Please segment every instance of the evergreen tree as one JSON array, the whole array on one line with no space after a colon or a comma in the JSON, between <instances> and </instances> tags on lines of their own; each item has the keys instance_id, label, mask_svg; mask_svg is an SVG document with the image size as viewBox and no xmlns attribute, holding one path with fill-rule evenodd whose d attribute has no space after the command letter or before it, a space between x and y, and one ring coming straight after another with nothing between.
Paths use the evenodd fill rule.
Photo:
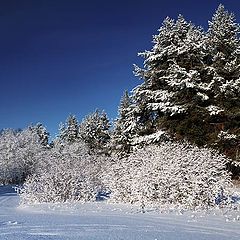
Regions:
<instances>
[{"instance_id":1,"label":"evergreen tree","mask_svg":"<svg viewBox=\"0 0 240 240\"><path fill-rule=\"evenodd\" d=\"M60 124L59 135L59 137L60 141L70 143L72 143L78 140L79 138L79 126L77 118L73 115L69 115L69 117L67 119L65 124Z\"/></svg>"},{"instance_id":2,"label":"evergreen tree","mask_svg":"<svg viewBox=\"0 0 240 240\"><path fill-rule=\"evenodd\" d=\"M139 54L145 58L144 65L144 69L135 66L135 75L145 80L142 84L134 89L134 98L138 114L138 126L142 126L139 133L141 135L151 134L157 131L161 128L165 128L169 130L169 125L174 127L176 119L180 119L188 115L190 110L194 107L198 100L204 101L206 96L200 91L201 77L203 74L204 58L205 54L203 50L203 43L204 33L201 29L188 22L180 15L176 22L169 18L165 19L162 26L159 30L159 34L153 37L153 41L154 45L151 51L147 51Z\"/></svg>"},{"instance_id":3,"label":"evergreen tree","mask_svg":"<svg viewBox=\"0 0 240 240\"><path fill-rule=\"evenodd\" d=\"M206 42L206 48L208 49L210 62L209 73L212 77L211 82L208 86L212 96L210 100L211 105L207 107L211 116L210 121L215 127L215 134L214 138L217 143L220 150L233 158L239 158L238 154L240 143L240 38L239 40L240 26L236 22L234 14L228 12L223 5L219 5L219 6L209 23L209 27Z\"/></svg>"},{"instance_id":4,"label":"evergreen tree","mask_svg":"<svg viewBox=\"0 0 240 240\"><path fill-rule=\"evenodd\" d=\"M217 87L216 92L219 92L219 84L225 84L227 80L234 80L239 79L240 75L240 61L239 57L240 51L240 45L239 38L240 26L236 22L234 14L230 13L226 11L223 5L219 5L219 6L212 18L212 21L209 21L209 26L207 38L207 46L210 52L211 60L212 64L211 65L214 69L214 78L217 82Z\"/></svg>"},{"instance_id":5,"label":"evergreen tree","mask_svg":"<svg viewBox=\"0 0 240 240\"><path fill-rule=\"evenodd\" d=\"M82 140L86 143L90 150L91 151L95 152L96 151L107 154L109 150L110 135L109 131L110 127L110 123L108 118L105 112L100 113L98 109L96 111L88 115L84 118L80 124L79 129L79 135Z\"/></svg>"},{"instance_id":6,"label":"evergreen tree","mask_svg":"<svg viewBox=\"0 0 240 240\"><path fill-rule=\"evenodd\" d=\"M226 11L222 5L220 5L209 24L209 31L206 33L200 28L187 21L180 14L176 22L168 17L164 20L162 27L159 30L159 34L153 37L153 49L138 54L144 58L144 69L135 65L135 75L143 79L143 83L133 90L133 108L132 113L137 122L135 132L142 138L148 136L153 136L162 129L178 139L186 138L191 142L201 145L207 144L212 147L216 147L229 156L235 158L239 148L240 142L240 81L239 74L240 60L239 55L240 51L239 34L239 26L235 21L234 15ZM230 139L225 137L228 135L233 137Z\"/></svg>"},{"instance_id":7,"label":"evergreen tree","mask_svg":"<svg viewBox=\"0 0 240 240\"><path fill-rule=\"evenodd\" d=\"M37 134L39 138L39 142L44 146L48 146L49 138L49 134L46 129L43 125L42 123L38 123L34 126L30 126L29 129Z\"/></svg>"},{"instance_id":8,"label":"evergreen tree","mask_svg":"<svg viewBox=\"0 0 240 240\"><path fill-rule=\"evenodd\" d=\"M116 152L122 154L128 154L130 151L132 135L131 128L133 122L130 120L134 120L131 116L131 107L132 101L130 96L129 95L128 91L125 91L120 101L120 104L118 110L118 117L115 122L114 125L114 129L112 133L112 148L113 152Z\"/></svg>"}]
</instances>

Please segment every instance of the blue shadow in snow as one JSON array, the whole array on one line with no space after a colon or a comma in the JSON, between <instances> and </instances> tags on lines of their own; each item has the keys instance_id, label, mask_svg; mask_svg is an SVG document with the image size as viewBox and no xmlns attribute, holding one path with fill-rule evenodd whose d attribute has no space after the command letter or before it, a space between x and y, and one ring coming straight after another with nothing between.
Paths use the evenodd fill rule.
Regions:
<instances>
[{"instance_id":1,"label":"blue shadow in snow","mask_svg":"<svg viewBox=\"0 0 240 240\"><path fill-rule=\"evenodd\" d=\"M106 200L110 198L110 192L98 192L97 196L96 197L96 201L102 201Z\"/></svg>"},{"instance_id":2,"label":"blue shadow in snow","mask_svg":"<svg viewBox=\"0 0 240 240\"><path fill-rule=\"evenodd\" d=\"M3 196L8 196L15 195L17 194L15 190L15 187L17 186L13 185L0 185L0 197Z\"/></svg>"}]
</instances>

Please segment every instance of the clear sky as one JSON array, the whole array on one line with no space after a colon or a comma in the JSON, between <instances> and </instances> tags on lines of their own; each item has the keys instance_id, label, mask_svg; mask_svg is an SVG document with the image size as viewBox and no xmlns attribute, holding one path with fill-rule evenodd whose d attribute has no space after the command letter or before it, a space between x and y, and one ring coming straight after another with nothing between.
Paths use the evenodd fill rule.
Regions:
<instances>
[{"instance_id":1,"label":"clear sky","mask_svg":"<svg viewBox=\"0 0 240 240\"><path fill-rule=\"evenodd\" d=\"M142 59L137 57L137 53L151 48L152 35L156 33L164 18L168 16L176 19L180 12L188 20L205 28L212 15L219 4L223 3L228 10L235 13L238 22L240 22L240 0L234 0L139 0L46 0L1 0L0 5L0 73L0 128L23 128L30 124L40 122L44 124L52 135L56 134L60 122L64 122L69 114L75 114L79 120L97 108L105 110L111 119L117 117L117 107L121 96L125 89L130 90L142 82L132 75L133 63L142 64Z\"/></svg>"}]
</instances>

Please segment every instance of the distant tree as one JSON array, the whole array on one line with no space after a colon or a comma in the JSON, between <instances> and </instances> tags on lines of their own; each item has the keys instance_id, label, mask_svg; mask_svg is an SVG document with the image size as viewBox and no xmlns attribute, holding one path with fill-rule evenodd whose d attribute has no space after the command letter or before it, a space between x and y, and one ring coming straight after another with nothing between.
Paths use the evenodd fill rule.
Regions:
<instances>
[{"instance_id":1,"label":"distant tree","mask_svg":"<svg viewBox=\"0 0 240 240\"><path fill-rule=\"evenodd\" d=\"M34 126L30 126L29 129L34 132L34 130L37 134L39 138L39 142L44 146L48 146L49 142L49 132L47 132L47 130L43 125L42 123L38 123Z\"/></svg>"},{"instance_id":2,"label":"distant tree","mask_svg":"<svg viewBox=\"0 0 240 240\"><path fill-rule=\"evenodd\" d=\"M43 145L39 141L39 137L36 132L31 130L31 126L30 128L25 129L20 132L16 132L13 130L6 130L1 134L0 139L0 170L1 168L0 177L0 183L8 184L11 183L22 183L27 177L35 172L38 167L40 162L44 155L45 149Z\"/></svg>"},{"instance_id":3,"label":"distant tree","mask_svg":"<svg viewBox=\"0 0 240 240\"><path fill-rule=\"evenodd\" d=\"M112 146L112 151L121 154L128 154L130 151L132 134L131 129L131 125L134 123L130 120L133 120L132 116L131 107L132 101L130 96L129 95L128 91L125 91L120 101L120 104L118 110L118 117L115 121L114 125L114 129L112 132L112 140L111 138Z\"/></svg>"},{"instance_id":4,"label":"distant tree","mask_svg":"<svg viewBox=\"0 0 240 240\"><path fill-rule=\"evenodd\" d=\"M60 124L59 135L59 140L63 142L70 143L72 143L78 140L79 138L79 126L77 118L73 115L69 115L69 117L67 119L65 124Z\"/></svg>"},{"instance_id":5,"label":"distant tree","mask_svg":"<svg viewBox=\"0 0 240 240\"><path fill-rule=\"evenodd\" d=\"M79 135L81 140L86 143L90 150L94 152L97 151L101 153L103 153L108 154L109 150L110 135L109 131L110 127L110 122L105 112L100 113L98 109L96 111L86 116L82 121L79 126Z\"/></svg>"}]
</instances>

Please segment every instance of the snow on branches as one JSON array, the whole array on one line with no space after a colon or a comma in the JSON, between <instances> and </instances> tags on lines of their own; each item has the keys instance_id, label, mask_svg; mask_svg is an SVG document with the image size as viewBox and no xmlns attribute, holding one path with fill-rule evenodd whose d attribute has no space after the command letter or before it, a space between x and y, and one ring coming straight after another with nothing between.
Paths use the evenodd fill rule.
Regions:
<instances>
[{"instance_id":1,"label":"snow on branches","mask_svg":"<svg viewBox=\"0 0 240 240\"><path fill-rule=\"evenodd\" d=\"M232 185L229 173L225 169L227 159L211 150L204 148L199 148L188 144L172 143L167 143L162 143L159 147L155 146L150 146L136 151L127 158L120 159L114 162L111 167L110 173L105 179L105 183L111 192L111 202L119 202L132 203L141 206L165 207L171 205L176 207L180 206L186 208L193 208L200 207L204 208L214 206L216 198L220 193L228 194L228 187Z\"/></svg>"},{"instance_id":2,"label":"snow on branches","mask_svg":"<svg viewBox=\"0 0 240 240\"><path fill-rule=\"evenodd\" d=\"M182 15L175 20L168 17L164 20L157 34L153 36L153 45L151 49L137 54L144 58L143 67L134 65L135 71L135 75L141 79L142 83L133 89L131 98L133 102L128 106L129 114L124 115L132 117L125 120L134 124L128 124L131 128L130 136L132 139L140 137L146 137L162 130L168 132L173 138L182 139L186 139L191 142L200 146L205 145L219 149L223 153L228 152L228 156L234 159L239 146L239 142L231 146L231 150L225 148L219 145L217 137L222 129L213 126L220 124L224 127L224 131L234 132L239 137L240 81L240 27L233 14L228 12L223 5L219 5L209 24L208 32L190 22L186 21Z\"/></svg>"},{"instance_id":3,"label":"snow on branches","mask_svg":"<svg viewBox=\"0 0 240 240\"><path fill-rule=\"evenodd\" d=\"M21 131L8 130L4 130L0 135L0 183L6 184L13 183L22 183L28 175L32 175L38 167L39 162L46 149L45 145L46 141L42 142L42 136L39 135L38 129L38 125L27 128Z\"/></svg>"},{"instance_id":4,"label":"snow on branches","mask_svg":"<svg viewBox=\"0 0 240 240\"><path fill-rule=\"evenodd\" d=\"M88 153L88 148L84 143L74 142L75 143L56 146L48 152L48 154L42 162L41 168L39 168L37 172L28 178L20 191L21 203L24 204L28 204L48 202L57 202L78 201L82 202L95 200L98 192L100 191L102 187L100 175L104 170L104 163L107 159L106 157L98 156Z\"/></svg>"}]
</instances>

